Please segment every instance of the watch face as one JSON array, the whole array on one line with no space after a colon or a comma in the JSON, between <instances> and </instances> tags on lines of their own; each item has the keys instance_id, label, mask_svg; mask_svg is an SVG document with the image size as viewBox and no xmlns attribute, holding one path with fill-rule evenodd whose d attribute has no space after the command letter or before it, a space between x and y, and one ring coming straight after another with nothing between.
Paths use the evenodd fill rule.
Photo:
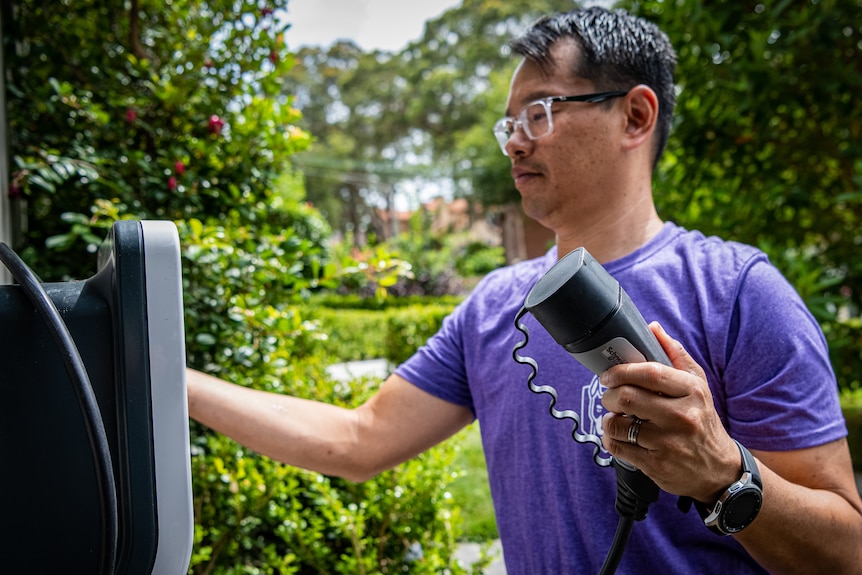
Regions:
<instances>
[{"instance_id":1,"label":"watch face","mask_svg":"<svg viewBox=\"0 0 862 575\"><path fill-rule=\"evenodd\" d=\"M762 503L762 494L759 488L753 487L748 487L737 492L725 503L721 519L725 531L733 533L741 530L750 524L757 515Z\"/></svg>"}]
</instances>

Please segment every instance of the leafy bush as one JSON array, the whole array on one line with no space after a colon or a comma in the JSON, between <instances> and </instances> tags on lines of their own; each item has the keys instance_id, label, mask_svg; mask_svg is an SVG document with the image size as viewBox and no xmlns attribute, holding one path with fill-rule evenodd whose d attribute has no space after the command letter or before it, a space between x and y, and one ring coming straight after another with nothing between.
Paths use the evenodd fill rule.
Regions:
<instances>
[{"instance_id":1,"label":"leafy bush","mask_svg":"<svg viewBox=\"0 0 862 575\"><path fill-rule=\"evenodd\" d=\"M312 307L308 312L309 316L319 321L320 331L322 335L320 347L327 349L329 353L343 361L363 360L380 358L384 354L385 348L387 323L385 311L354 309L329 309L321 307Z\"/></svg>"},{"instance_id":2,"label":"leafy bush","mask_svg":"<svg viewBox=\"0 0 862 575\"><path fill-rule=\"evenodd\" d=\"M464 251L464 256L456 261L456 268L461 275L467 277L479 276L484 275L506 264L505 249L501 246L488 246L482 243L476 242L466 245Z\"/></svg>"},{"instance_id":3,"label":"leafy bush","mask_svg":"<svg viewBox=\"0 0 862 575\"><path fill-rule=\"evenodd\" d=\"M312 295L306 300L310 306L336 310L343 309L384 311L418 305L422 306L439 305L454 307L463 300L464 296L454 295L432 296L411 296L379 298L370 298L355 294L344 295L323 291Z\"/></svg>"},{"instance_id":4,"label":"leafy bush","mask_svg":"<svg viewBox=\"0 0 862 575\"><path fill-rule=\"evenodd\" d=\"M393 295L404 296L422 295L435 296L460 293L462 288L460 279L455 269L453 253L441 234L433 234L430 230L430 215L423 210L417 210L410 220L410 230L388 241L387 245L391 251L410 263L412 267L412 277L400 279L390 290Z\"/></svg>"},{"instance_id":5,"label":"leafy bush","mask_svg":"<svg viewBox=\"0 0 862 575\"><path fill-rule=\"evenodd\" d=\"M192 464L196 526L191 572L196 574L319 573L463 573L452 557L460 523L447 492L456 444L446 443L369 481L355 484L282 465L248 450L196 423L192 428ZM308 255L290 235L256 237L252 243L241 228L226 229L194 222L182 225L189 317L187 333L189 362L241 385L352 407L361 403L375 391L379 382L372 379L343 383L327 377L325 367L338 359L321 353L319 328L290 294L316 281L314 277L304 277L302 259ZM347 340L347 334L361 340L366 332L341 328L334 330ZM272 250L283 250L279 258L270 258ZM334 325L343 312L328 318Z\"/></svg>"},{"instance_id":6,"label":"leafy bush","mask_svg":"<svg viewBox=\"0 0 862 575\"><path fill-rule=\"evenodd\" d=\"M427 297L422 296L404 297L391 297L382 299L327 295L314 295L309 301L305 315L318 321L322 335L318 342L319 347L337 356L343 361L384 358L394 363L397 358L406 359L439 328L443 318L464 298L457 296Z\"/></svg>"},{"instance_id":7,"label":"leafy bush","mask_svg":"<svg viewBox=\"0 0 862 575\"><path fill-rule=\"evenodd\" d=\"M854 468L862 473L862 387L851 390L842 390L841 399L842 408L848 427L848 441Z\"/></svg>"},{"instance_id":8,"label":"leafy bush","mask_svg":"<svg viewBox=\"0 0 862 575\"><path fill-rule=\"evenodd\" d=\"M168 9L154 2L135 3L119 11L114 4L87 0L70 4L15 1L3 28L11 48L6 55L12 188L16 199L12 209L25 211L31 224L17 241L26 245L25 255L41 269L51 270L51 278L78 277L93 267L90 253L94 237L69 232L75 223L60 218L66 212L88 215L97 201L116 201L120 212L142 218L177 220L225 216L233 211L241 222L266 222L263 207L277 201L273 194L276 179L287 170L289 157L310 144L310 135L294 127L300 115L282 91L282 75L293 65L282 35L287 26L274 12L286 6L286 0L272 0L265 9L258 0L174 0Z\"/></svg>"},{"instance_id":9,"label":"leafy bush","mask_svg":"<svg viewBox=\"0 0 862 575\"><path fill-rule=\"evenodd\" d=\"M302 316L297 305L300 292L328 279L321 274L330 269L320 248L288 228L276 234L268 232L266 226L253 229L240 226L225 226L192 221L178 223L183 247L183 273L188 355L189 364L216 374L230 371L232 365L251 367L251 357L256 355L266 363L277 353L288 363L294 355L304 356L309 352L314 333L311 326Z\"/></svg>"},{"instance_id":10,"label":"leafy bush","mask_svg":"<svg viewBox=\"0 0 862 575\"><path fill-rule=\"evenodd\" d=\"M454 444L446 443L361 485L293 468L247 451L225 437L196 428L193 444L193 475L196 527L191 573L253 574L372 573L464 573L452 558L459 519L447 495ZM289 392L344 405L356 404L376 388L376 382L337 387L321 373L308 370L302 375L311 383L285 384Z\"/></svg>"},{"instance_id":11,"label":"leafy bush","mask_svg":"<svg viewBox=\"0 0 862 575\"><path fill-rule=\"evenodd\" d=\"M439 330L444 318L452 312L454 306L438 305L420 306L416 305L405 308L391 311L388 315L387 322L385 358L393 364L399 364L407 359L430 337Z\"/></svg>"}]
</instances>

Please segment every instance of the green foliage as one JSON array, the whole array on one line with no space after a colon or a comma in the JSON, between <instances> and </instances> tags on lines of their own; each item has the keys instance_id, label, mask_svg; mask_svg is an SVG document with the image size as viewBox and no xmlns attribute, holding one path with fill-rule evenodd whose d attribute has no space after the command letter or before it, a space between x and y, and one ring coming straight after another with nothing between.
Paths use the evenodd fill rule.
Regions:
<instances>
[{"instance_id":1,"label":"green foliage","mask_svg":"<svg viewBox=\"0 0 862 575\"><path fill-rule=\"evenodd\" d=\"M293 64L281 37L286 25L276 20L272 10L286 5L285 0L276 0L263 9L257 0L173 0L168 11L160 1L136 0L123 6L91 0L73 3L17 0L5 21L4 39L11 48L6 55L12 186L20 197L12 202L33 223L16 242L40 269L51 270L51 278L82 277L92 268L92 258L82 246L93 252L95 238L83 232L79 216L61 218L65 212L96 216L98 201L114 202L121 213L141 218L179 220L231 214L242 223L267 219L265 207L274 199L274 181L286 169L288 156L308 145L310 136L294 127L300 116L288 97L280 94L281 75Z\"/></svg>"},{"instance_id":2,"label":"green foliage","mask_svg":"<svg viewBox=\"0 0 862 575\"><path fill-rule=\"evenodd\" d=\"M308 314L319 321L320 331L326 337L321 346L329 350L342 361L362 360L379 358L385 349L386 333L386 312L362 309L329 309L325 307L314 306ZM356 336L361 333L361 337Z\"/></svg>"},{"instance_id":3,"label":"green foliage","mask_svg":"<svg viewBox=\"0 0 862 575\"><path fill-rule=\"evenodd\" d=\"M462 522L448 487L458 474L453 463L459 443L451 440L400 466L360 485L287 467L250 452L227 439L196 425L193 429L193 476L197 522L192 573L429 573L464 573L452 558ZM364 349L367 340L381 341L388 316L406 310L401 326L422 315L411 308L403 308L387 298L392 311L323 310L316 305L288 308L295 321L262 325L257 316L259 307L243 311L241 329L229 325L224 340L228 345L245 344L247 353L221 354L221 376L248 386L323 401L346 407L358 405L376 390L378 382L373 379L356 380L347 384L329 379L324 368L331 362L353 359L351 350ZM331 328L333 337L316 339L313 349L302 349L296 338L315 338L315 333L328 333ZM317 318L324 330L313 322L298 323L299 313L304 318ZM237 332L249 332L246 341L234 343ZM196 340L189 346L198 358L207 355L194 349L200 345ZM231 359L242 354L242 361Z\"/></svg>"},{"instance_id":4,"label":"green foliage","mask_svg":"<svg viewBox=\"0 0 862 575\"><path fill-rule=\"evenodd\" d=\"M279 233L272 233L265 226L254 228L203 223L197 220L179 223L180 238L183 244L183 274L187 338L195 343L188 350L189 362L216 374L235 363L248 366L252 363L251 355L258 353L265 362L276 352L288 359L296 352L300 354L308 350L308 326L295 306L302 291L333 281L334 267L324 263L324 255L320 246L296 234L293 228L285 228ZM265 335L274 330L280 337Z\"/></svg>"},{"instance_id":5,"label":"green foliage","mask_svg":"<svg viewBox=\"0 0 862 575\"><path fill-rule=\"evenodd\" d=\"M486 244L472 239L469 232L452 233L448 230L432 230L432 214L423 208L414 213L410 220L410 229L375 247L372 251L384 249L384 253L410 262L410 273L402 275L386 286L388 293L402 297L460 295L466 291L465 280L481 276L506 264L503 248ZM362 292L363 284L351 285L346 283L341 286L340 293L349 293L351 289Z\"/></svg>"},{"instance_id":6,"label":"green foliage","mask_svg":"<svg viewBox=\"0 0 862 575\"><path fill-rule=\"evenodd\" d=\"M480 242L472 242L463 247L463 256L457 259L456 264L457 271L463 276L468 277L485 275L490 272L505 265L505 249L501 246L490 247Z\"/></svg>"},{"instance_id":7,"label":"green foliage","mask_svg":"<svg viewBox=\"0 0 862 575\"><path fill-rule=\"evenodd\" d=\"M341 292L357 290L372 293L376 299L383 299L390 293L399 281L410 280L414 277L413 265L389 250L388 246L379 245L366 247L362 249L354 248L349 256L341 256L342 265L340 288Z\"/></svg>"},{"instance_id":8,"label":"green foliage","mask_svg":"<svg viewBox=\"0 0 862 575\"><path fill-rule=\"evenodd\" d=\"M358 484L295 469L249 452L223 436L196 429L193 442L193 485L195 489L196 521L195 543L190 573L236 574L387 573L464 573L452 558L457 534L458 514L446 494L455 445L449 442L369 481ZM345 387L326 380L320 364L314 369L306 369L284 388L290 393L347 406L354 405L372 393L377 382L354 382ZM316 382L312 385L303 383L302 378Z\"/></svg>"},{"instance_id":9,"label":"green foliage","mask_svg":"<svg viewBox=\"0 0 862 575\"><path fill-rule=\"evenodd\" d=\"M827 332L842 387L858 382L860 364L847 329L837 318L840 311L857 313L862 303L862 266L858 257L862 190L862 102L854 96L862 83L862 3L857 0L789 0L777 3L688 0L634 0L620 3L653 21L666 31L678 52L678 111L667 154L656 177L656 196L661 214L683 225L762 247L800 292ZM857 356L849 365L842 361Z\"/></svg>"},{"instance_id":10,"label":"green foliage","mask_svg":"<svg viewBox=\"0 0 862 575\"><path fill-rule=\"evenodd\" d=\"M831 361L840 385L846 391L862 389L862 320L858 316L849 318L841 317L834 321L830 321L823 324L825 336L830 345L830 351Z\"/></svg>"},{"instance_id":11,"label":"green foliage","mask_svg":"<svg viewBox=\"0 0 862 575\"><path fill-rule=\"evenodd\" d=\"M482 542L491 541L499 537L496 524L495 513L488 480L488 475L478 422L474 422L460 433L455 462L456 468L460 470L458 476L449 487L453 500L460 510L463 518L463 538L468 541Z\"/></svg>"},{"instance_id":12,"label":"green foliage","mask_svg":"<svg viewBox=\"0 0 862 575\"><path fill-rule=\"evenodd\" d=\"M430 214L423 210L417 210L410 219L410 230L386 242L392 251L412 264L412 277L402 279L390 291L396 295L426 295L435 296L460 293L460 280L453 264L453 254L451 249L446 243L442 234L434 234L430 232Z\"/></svg>"},{"instance_id":13,"label":"green foliage","mask_svg":"<svg viewBox=\"0 0 862 575\"><path fill-rule=\"evenodd\" d=\"M426 306L412 306L392 311L388 315L388 323L386 337L385 357L391 364L399 364L407 359L430 337L439 330L444 318L452 312L453 307L441 305L430 305Z\"/></svg>"},{"instance_id":14,"label":"green foliage","mask_svg":"<svg viewBox=\"0 0 862 575\"><path fill-rule=\"evenodd\" d=\"M360 485L284 466L249 451L197 424L192 429L196 530L191 573L415 573L464 572L451 558L458 533L459 515L446 494L456 445L450 442ZM316 266L319 246L297 236L292 229L255 235L241 226L223 226L193 221L181 223L187 320L187 352L190 364L245 386L351 407L360 404L376 390L378 382L372 379L344 383L331 380L324 367L349 358L352 353L380 353L383 337L370 314L382 315L386 312L328 312L304 303L297 295L327 279L316 274L335 265Z\"/></svg>"},{"instance_id":15,"label":"green foliage","mask_svg":"<svg viewBox=\"0 0 862 575\"><path fill-rule=\"evenodd\" d=\"M848 428L848 441L854 468L859 472L862 472L862 387L858 387L852 390L848 389L842 390L841 399L842 408Z\"/></svg>"},{"instance_id":16,"label":"green foliage","mask_svg":"<svg viewBox=\"0 0 862 575\"><path fill-rule=\"evenodd\" d=\"M351 296L322 295L313 297L309 302L307 315L319 323L319 331L324 335L318 342L318 347L338 356L342 361L385 358L394 364L412 355L439 327L443 320L463 298L450 296L444 297L423 297L388 298L381 300Z\"/></svg>"},{"instance_id":17,"label":"green foliage","mask_svg":"<svg viewBox=\"0 0 862 575\"><path fill-rule=\"evenodd\" d=\"M327 308L331 310L349 309L358 310L386 310L417 305L440 305L454 307L463 300L463 296L448 295L440 296L408 296L393 298L367 298L357 294L351 294L343 295L330 292L321 292L311 296L308 301L309 305L313 307Z\"/></svg>"}]
</instances>

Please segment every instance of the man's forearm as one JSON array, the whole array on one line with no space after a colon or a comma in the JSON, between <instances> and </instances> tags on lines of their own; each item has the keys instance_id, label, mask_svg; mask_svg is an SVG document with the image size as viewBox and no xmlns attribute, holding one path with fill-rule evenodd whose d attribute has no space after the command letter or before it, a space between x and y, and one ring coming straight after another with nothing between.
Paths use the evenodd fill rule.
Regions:
<instances>
[{"instance_id":1,"label":"man's forearm","mask_svg":"<svg viewBox=\"0 0 862 575\"><path fill-rule=\"evenodd\" d=\"M189 413L192 418L258 452L288 464L354 481L362 481L413 457L447 438L472 421L473 415L469 409L435 397L396 375L391 375L368 401L354 409L346 409L323 403L241 387L193 370L187 370Z\"/></svg>"},{"instance_id":2,"label":"man's forearm","mask_svg":"<svg viewBox=\"0 0 862 575\"><path fill-rule=\"evenodd\" d=\"M285 463L326 474L358 480L367 478L369 472L363 468L365 464L355 448L357 417L354 411L323 403L238 386L194 370L187 370L187 379L190 417L264 455Z\"/></svg>"},{"instance_id":3,"label":"man's forearm","mask_svg":"<svg viewBox=\"0 0 862 575\"><path fill-rule=\"evenodd\" d=\"M760 467L764 485L764 504L758 517L750 527L737 535L738 540L755 559L771 573L778 574L828 573L841 574L862 573L862 512L858 507L856 493L842 493L842 489L813 489L785 480L762 463Z\"/></svg>"}]
</instances>

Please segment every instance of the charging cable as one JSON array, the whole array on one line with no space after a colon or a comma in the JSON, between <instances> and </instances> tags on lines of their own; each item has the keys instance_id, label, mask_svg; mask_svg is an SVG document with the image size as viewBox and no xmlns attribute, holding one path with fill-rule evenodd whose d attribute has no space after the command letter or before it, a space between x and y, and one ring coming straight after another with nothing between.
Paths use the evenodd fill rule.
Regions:
<instances>
[{"instance_id":1,"label":"charging cable","mask_svg":"<svg viewBox=\"0 0 862 575\"><path fill-rule=\"evenodd\" d=\"M599 575L609 575L615 572L632 531L633 522L645 519L649 505L658 499L659 489L651 479L629 462L613 457L600 457L601 440L597 435L578 432L580 421L577 413L556 410L557 392L552 386L533 383L538 371L536 360L519 356L518 351L526 346L529 334L521 319L529 311L552 337L574 358L597 376L617 364L654 361L672 366L669 359L631 299L619 283L583 248L576 248L553 265L528 292L524 305L515 318L515 326L524 336L524 341L514 346L513 355L516 362L530 366L533 371L527 381L532 392L550 394L553 398L550 409L551 415L558 419L571 419L576 423L572 435L577 442L594 444L594 461L601 466L613 465L616 472L617 490L615 508L620 519L612 545Z\"/></svg>"},{"instance_id":2,"label":"charging cable","mask_svg":"<svg viewBox=\"0 0 862 575\"><path fill-rule=\"evenodd\" d=\"M45 323L60 352L67 372L72 382L83 417L96 469L97 488L100 496L100 509L102 521L102 548L100 556L100 573L109 574L114 573L118 542L118 517L117 494L109 445L100 410L85 366L73 339L53 302L33 272L8 245L0 241L0 260L6 266L36 309L37 313Z\"/></svg>"},{"instance_id":3,"label":"charging cable","mask_svg":"<svg viewBox=\"0 0 862 575\"><path fill-rule=\"evenodd\" d=\"M601 440L597 435L582 433L579 429L581 425L579 413L571 410L558 410L555 406L558 400L556 388L548 385L538 385L534 381L538 373L538 363L532 358L517 353L529 343L529 331L521 320L528 310L523 306L515 318L515 327L525 338L513 348L513 358L516 362L531 367L531 372L527 380L529 389L534 393L550 395L552 399L549 408L550 415L554 418L560 420L568 419L574 422L572 437L577 443L594 445L593 460L600 467L614 466L616 473L617 491L615 505L619 520L613 541L598 575L612 575L616 570L622 558L635 522L645 519L650 503L657 501L659 490L655 483L641 471L627 462L609 456L605 458L600 456Z\"/></svg>"}]
</instances>

